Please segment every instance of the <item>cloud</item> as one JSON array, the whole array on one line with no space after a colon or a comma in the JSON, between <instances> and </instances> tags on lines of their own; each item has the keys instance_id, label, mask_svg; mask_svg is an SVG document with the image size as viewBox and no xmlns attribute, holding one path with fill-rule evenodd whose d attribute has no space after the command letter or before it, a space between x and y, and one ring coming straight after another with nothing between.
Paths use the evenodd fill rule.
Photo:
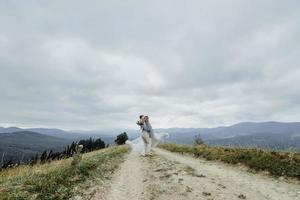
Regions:
<instances>
[{"instance_id":1,"label":"cloud","mask_svg":"<svg viewBox=\"0 0 300 200\"><path fill-rule=\"evenodd\" d=\"M224 2L192 1L188 2L176 1L141 1L137 2L129 1L89 1L89 3L77 1L58 1L40 2L28 1L24 3L12 1L1 1L0 38L0 125L38 126L71 129L135 128L134 122L140 113L150 114L154 127L207 127L230 124L242 121L262 121L266 120L295 121L299 119L299 109L300 92L297 86L300 84L299 57L300 49L299 2L250 1L252 3L232 0Z\"/></svg>"}]
</instances>

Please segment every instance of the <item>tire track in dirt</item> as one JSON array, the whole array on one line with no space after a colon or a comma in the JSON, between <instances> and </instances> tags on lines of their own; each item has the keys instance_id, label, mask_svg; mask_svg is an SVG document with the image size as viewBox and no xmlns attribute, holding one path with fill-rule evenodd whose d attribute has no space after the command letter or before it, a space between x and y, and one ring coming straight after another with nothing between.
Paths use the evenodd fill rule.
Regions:
<instances>
[{"instance_id":1,"label":"tire track in dirt","mask_svg":"<svg viewBox=\"0 0 300 200\"><path fill-rule=\"evenodd\" d=\"M176 154L160 149L155 149L151 156L144 157L131 152L126 159L104 192L99 191L94 197L94 199L116 200L164 200L168 199L177 200L192 200L196 199L217 200L237 200L242 199L265 200L296 200L300 199L300 184L294 183L289 183L270 177L247 172L236 167L217 162L206 161L201 159L197 159L190 156Z\"/></svg>"},{"instance_id":2,"label":"tire track in dirt","mask_svg":"<svg viewBox=\"0 0 300 200\"><path fill-rule=\"evenodd\" d=\"M133 152L132 152L124 159L126 159L121 166L119 170L114 176L109 185L106 189L101 188L95 195L93 199L96 200L100 199L111 200L145 200L144 188L143 179L145 175L145 169L144 163L141 157Z\"/></svg>"},{"instance_id":3,"label":"tire track in dirt","mask_svg":"<svg viewBox=\"0 0 300 200\"><path fill-rule=\"evenodd\" d=\"M296 200L300 199L300 183L290 183L274 178L258 174L250 173L244 170L239 169L238 167L225 164L218 162L206 161L201 159L197 159L192 157L173 153L160 149L156 149L154 153L172 162L176 162L185 165L186 167L185 173L178 174L178 177L183 179L182 184L187 187L190 187L191 193L194 193L195 199L203 199L226 200L242 199L265 200Z\"/></svg>"}]
</instances>

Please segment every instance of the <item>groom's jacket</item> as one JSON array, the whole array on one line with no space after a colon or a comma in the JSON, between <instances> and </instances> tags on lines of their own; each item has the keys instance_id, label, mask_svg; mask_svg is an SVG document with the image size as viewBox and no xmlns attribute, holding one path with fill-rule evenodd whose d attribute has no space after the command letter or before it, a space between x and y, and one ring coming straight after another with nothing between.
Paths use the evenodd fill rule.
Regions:
<instances>
[{"instance_id":1,"label":"groom's jacket","mask_svg":"<svg viewBox=\"0 0 300 200\"><path fill-rule=\"evenodd\" d=\"M142 126L142 131L144 131L148 132L150 137L154 136L153 135L153 131L152 127L150 123L144 123Z\"/></svg>"}]
</instances>

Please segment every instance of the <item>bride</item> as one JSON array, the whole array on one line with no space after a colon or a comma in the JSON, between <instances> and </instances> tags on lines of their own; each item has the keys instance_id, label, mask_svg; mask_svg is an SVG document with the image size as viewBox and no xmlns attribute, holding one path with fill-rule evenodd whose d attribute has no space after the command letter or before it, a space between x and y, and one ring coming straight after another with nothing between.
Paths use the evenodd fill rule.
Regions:
<instances>
[{"instance_id":1,"label":"bride","mask_svg":"<svg viewBox=\"0 0 300 200\"><path fill-rule=\"evenodd\" d=\"M140 136L137 138L131 141L127 140L126 143L130 145L133 151L139 153L144 156L150 154L151 149L157 146L158 144L169 136L168 133L154 133L148 116L141 115L139 120L137 123L140 127Z\"/></svg>"}]
</instances>

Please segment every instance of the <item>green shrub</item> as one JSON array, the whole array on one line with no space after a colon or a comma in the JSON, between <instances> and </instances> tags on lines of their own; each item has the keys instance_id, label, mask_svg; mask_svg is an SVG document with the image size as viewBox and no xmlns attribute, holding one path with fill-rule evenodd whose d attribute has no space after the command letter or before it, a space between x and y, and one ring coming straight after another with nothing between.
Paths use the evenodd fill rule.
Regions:
<instances>
[{"instance_id":1,"label":"green shrub","mask_svg":"<svg viewBox=\"0 0 300 200\"><path fill-rule=\"evenodd\" d=\"M197 145L203 145L204 143L204 142L200 134L196 136L195 136L194 140L194 144Z\"/></svg>"},{"instance_id":2,"label":"green shrub","mask_svg":"<svg viewBox=\"0 0 300 200\"><path fill-rule=\"evenodd\" d=\"M115 142L117 145L121 145L125 144L125 143L128 139L127 133L126 132L122 132L124 133L118 135L115 141Z\"/></svg>"},{"instance_id":3,"label":"green shrub","mask_svg":"<svg viewBox=\"0 0 300 200\"><path fill-rule=\"evenodd\" d=\"M81 153L83 149L83 145L80 145L76 144L73 155L72 154L73 159L71 164L74 166L78 165L82 159L82 153Z\"/></svg>"}]
</instances>

